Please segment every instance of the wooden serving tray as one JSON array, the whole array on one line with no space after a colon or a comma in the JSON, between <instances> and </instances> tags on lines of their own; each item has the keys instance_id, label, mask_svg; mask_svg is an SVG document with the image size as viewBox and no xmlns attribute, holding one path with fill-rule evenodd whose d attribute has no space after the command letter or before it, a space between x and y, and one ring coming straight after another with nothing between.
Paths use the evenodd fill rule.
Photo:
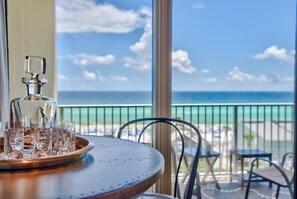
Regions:
<instances>
[{"instance_id":1,"label":"wooden serving tray","mask_svg":"<svg viewBox=\"0 0 297 199\"><path fill-rule=\"evenodd\" d=\"M9 160L0 159L0 171L3 170L17 170L32 169L48 167L60 166L69 164L77 161L81 159L86 153L94 148L94 143L91 141L87 139L82 137L76 136L76 150L67 154L52 156L44 158L25 159ZM0 153L4 152L3 151L4 145L4 138L0 136Z\"/></svg>"}]
</instances>

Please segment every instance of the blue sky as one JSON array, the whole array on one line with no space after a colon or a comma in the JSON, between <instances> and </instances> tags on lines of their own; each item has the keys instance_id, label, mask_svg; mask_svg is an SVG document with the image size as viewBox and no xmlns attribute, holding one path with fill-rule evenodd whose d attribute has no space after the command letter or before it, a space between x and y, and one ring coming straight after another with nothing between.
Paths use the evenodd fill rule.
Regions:
<instances>
[{"instance_id":1,"label":"blue sky","mask_svg":"<svg viewBox=\"0 0 297 199\"><path fill-rule=\"evenodd\" d=\"M203 0L173 0L172 46L173 90L210 91L293 91L294 52L295 22L295 1L291 0ZM57 40L58 90L151 90L151 77L152 3L147 0L109 0L105 1L85 0L57 0L56 6L57 24Z\"/></svg>"}]
</instances>

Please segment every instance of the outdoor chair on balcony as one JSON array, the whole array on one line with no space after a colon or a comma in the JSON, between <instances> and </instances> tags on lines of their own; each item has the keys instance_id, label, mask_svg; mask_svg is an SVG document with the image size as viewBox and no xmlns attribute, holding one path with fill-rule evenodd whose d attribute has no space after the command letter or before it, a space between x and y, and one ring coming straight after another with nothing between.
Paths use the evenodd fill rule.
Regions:
<instances>
[{"instance_id":1,"label":"outdoor chair on balcony","mask_svg":"<svg viewBox=\"0 0 297 199\"><path fill-rule=\"evenodd\" d=\"M265 159L259 158L254 159L251 164L251 168L249 173L249 177L246 191L245 195L245 199L249 198L248 197L250 187L250 183L252 178L260 177L261 178L277 185L276 198L278 198L280 189L280 187L287 187L291 196L292 199L293 197L293 191L292 186L294 181L293 176L294 176L293 165L294 161L293 160L294 154L292 153L286 153L283 157L282 161L281 166L279 166L274 163L270 161ZM268 165L268 166L263 168L255 169L254 170L254 166L259 164L259 161L263 161L269 164ZM290 165L288 168L284 166L286 163L288 158L291 158Z\"/></svg>"},{"instance_id":2,"label":"outdoor chair on balcony","mask_svg":"<svg viewBox=\"0 0 297 199\"><path fill-rule=\"evenodd\" d=\"M199 130L195 126L190 123L178 119L168 118L143 118L141 119L136 119L128 122L122 126L119 130L117 137L123 139L125 135L129 140L129 136L127 132L131 131L131 129L135 129L136 133L135 132L136 137L134 137L135 141L148 144L147 139L150 139L152 144L152 132L158 129L156 125L162 124L169 129L168 133L171 133L171 137L174 138L176 137L175 144L172 144L172 160L175 173L174 197L181 198L181 187L179 183L178 178L184 153L185 143L185 137L187 133L194 134L196 137L195 141L196 153L194 159L193 157L192 168L190 173L190 177L185 186L184 193L182 198L187 199L192 198L195 181L197 179L195 191L197 189L197 198L201 199L201 195L200 186L198 172L197 173L201 143L201 138ZM165 194L153 193L147 193L142 194L139 198L174 198ZM178 147L174 150L173 146ZM140 129L140 125L142 130L136 132ZM161 133L167 133L166 130Z\"/></svg>"}]
</instances>

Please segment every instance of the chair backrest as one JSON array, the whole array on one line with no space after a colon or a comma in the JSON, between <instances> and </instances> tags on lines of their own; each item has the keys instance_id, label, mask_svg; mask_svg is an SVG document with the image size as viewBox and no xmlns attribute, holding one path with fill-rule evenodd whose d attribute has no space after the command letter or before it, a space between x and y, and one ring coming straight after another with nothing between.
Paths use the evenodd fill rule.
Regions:
<instances>
[{"instance_id":1,"label":"chair backrest","mask_svg":"<svg viewBox=\"0 0 297 199\"><path fill-rule=\"evenodd\" d=\"M178 162L176 170L174 189L174 196L175 198L178 191L179 193L178 186L178 176L180 169L181 164L184 154L185 140L184 138L187 133L195 133L197 139L190 142L195 144L196 152L191 166L190 175L189 179L186 186L183 198L192 198L193 191L195 179L199 180L199 175L197 171L199 161L199 157L201 145L201 136L199 130L192 124L188 122L182 120L170 118L143 118L139 119L136 119L128 122L121 126L118 133L117 138L123 138L122 135L126 132L128 132L128 136L130 134L134 135L138 137L138 139L136 138L139 143L142 138L145 132L152 133L153 129L149 127L162 123L171 126L172 132L177 133L179 136L181 143L181 148L179 149L180 155L178 159ZM196 194L201 195L200 190L200 184L201 183L197 182L198 188L197 186L198 193ZM134 131L131 129L135 129L134 133L130 133ZM194 136L190 136L191 138Z\"/></svg>"},{"instance_id":2,"label":"chair backrest","mask_svg":"<svg viewBox=\"0 0 297 199\"><path fill-rule=\"evenodd\" d=\"M288 167L288 169L293 170L294 166L294 153L292 152L288 152L284 154L282 158L281 167ZM289 163L288 161L289 159Z\"/></svg>"},{"instance_id":3,"label":"chair backrest","mask_svg":"<svg viewBox=\"0 0 297 199\"><path fill-rule=\"evenodd\" d=\"M294 162L295 164L294 157L294 153L292 152L288 152L284 154L282 159L281 166L281 167L291 170L294 174ZM292 175L292 178L288 179L290 182L291 183L295 182L294 181L294 175Z\"/></svg>"}]
</instances>

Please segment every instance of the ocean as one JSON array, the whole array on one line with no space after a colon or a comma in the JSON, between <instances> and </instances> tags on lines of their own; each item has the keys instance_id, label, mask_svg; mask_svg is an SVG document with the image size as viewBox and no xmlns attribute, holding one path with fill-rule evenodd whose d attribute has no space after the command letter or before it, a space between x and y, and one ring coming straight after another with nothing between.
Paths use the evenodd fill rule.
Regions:
<instances>
[{"instance_id":1,"label":"ocean","mask_svg":"<svg viewBox=\"0 0 297 199\"><path fill-rule=\"evenodd\" d=\"M293 103L293 92L233 92L229 91L223 92L204 92L174 91L172 94L172 104L181 104L218 103ZM58 91L58 104L62 105L69 104L73 105L74 104L138 104L151 104L152 99L151 92L143 91Z\"/></svg>"}]
</instances>

